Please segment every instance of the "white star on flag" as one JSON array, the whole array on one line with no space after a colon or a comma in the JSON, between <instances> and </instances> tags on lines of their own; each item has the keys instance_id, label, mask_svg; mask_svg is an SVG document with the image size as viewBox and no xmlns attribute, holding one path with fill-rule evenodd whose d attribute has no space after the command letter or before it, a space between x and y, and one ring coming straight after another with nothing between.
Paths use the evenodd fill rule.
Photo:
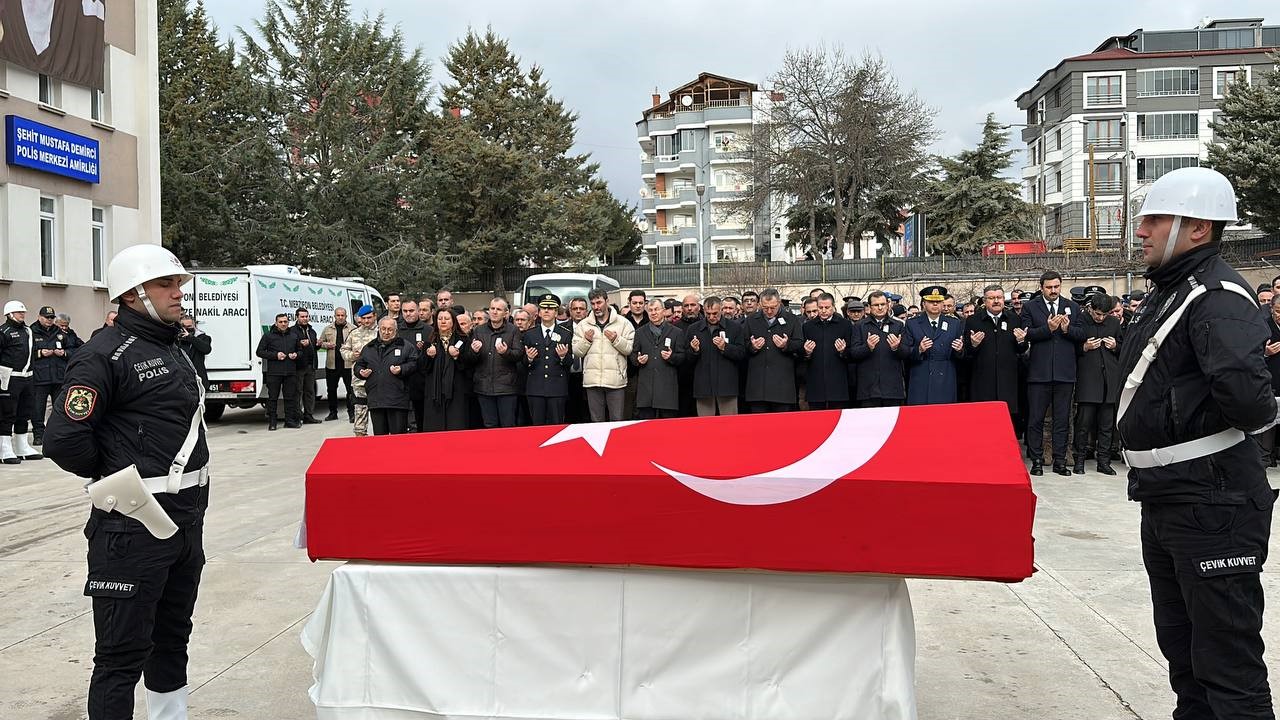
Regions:
<instances>
[{"instance_id":1,"label":"white star on flag","mask_svg":"<svg viewBox=\"0 0 1280 720\"><path fill-rule=\"evenodd\" d=\"M568 425L552 437L544 442L540 447L544 447L569 441L575 439L583 439L602 457L611 432L616 429L635 424L643 421L619 421L620 422L585 423Z\"/></svg>"}]
</instances>

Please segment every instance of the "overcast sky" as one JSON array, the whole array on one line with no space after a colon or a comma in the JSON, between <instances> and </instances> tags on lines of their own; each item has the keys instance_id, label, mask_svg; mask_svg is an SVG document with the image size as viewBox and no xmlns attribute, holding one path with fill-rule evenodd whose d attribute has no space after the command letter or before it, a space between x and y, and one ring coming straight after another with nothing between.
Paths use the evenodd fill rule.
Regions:
<instances>
[{"instance_id":1,"label":"overcast sky","mask_svg":"<svg viewBox=\"0 0 1280 720\"><path fill-rule=\"evenodd\" d=\"M555 94L578 114L578 149L592 154L615 195L636 203L641 185L635 126L656 85L662 96L705 71L758 83L765 88L787 50L826 42L856 53L866 50L882 54L904 88L915 91L937 111L936 124L941 134L933 152L949 155L976 143L985 114L993 111L1002 122L1026 122L1014 100L1044 72L1066 57L1090 52L1107 37L1141 29L1193 28L1203 17L1266 17L1265 8L1273 8L1270 24L1280 23L1275 1L1096 1L1044 3L1008 0L790 1L550 0L350 0L355 15L381 13L432 61L433 81L446 80L440 60L467 29L492 26L526 65L540 64ZM205 0L208 11L224 36L262 16L265 0Z\"/></svg>"}]
</instances>

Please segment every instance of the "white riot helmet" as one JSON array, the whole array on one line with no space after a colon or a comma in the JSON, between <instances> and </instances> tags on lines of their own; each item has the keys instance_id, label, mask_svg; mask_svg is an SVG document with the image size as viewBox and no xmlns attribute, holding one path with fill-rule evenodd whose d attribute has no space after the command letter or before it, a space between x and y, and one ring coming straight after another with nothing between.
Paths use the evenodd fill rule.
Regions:
<instances>
[{"instance_id":1,"label":"white riot helmet","mask_svg":"<svg viewBox=\"0 0 1280 720\"><path fill-rule=\"evenodd\" d=\"M161 321L143 288L143 284L149 281L168 276L179 276L179 282L185 284L192 277L173 253L159 245L147 244L140 244L124 248L112 258L107 270L108 291L112 301L117 301L126 291L135 290L154 320Z\"/></svg>"},{"instance_id":2,"label":"white riot helmet","mask_svg":"<svg viewBox=\"0 0 1280 720\"><path fill-rule=\"evenodd\" d=\"M3 312L6 315L16 312L28 312L25 304L17 300L10 300L5 304Z\"/></svg>"},{"instance_id":3,"label":"white riot helmet","mask_svg":"<svg viewBox=\"0 0 1280 720\"><path fill-rule=\"evenodd\" d=\"M1236 199L1233 186L1225 176L1212 169L1200 167L1187 167L1171 171L1162 176L1152 184L1136 216L1141 217L1149 215L1171 215L1174 219L1161 263L1168 263L1179 235L1183 218L1201 219L1216 222L1222 221L1232 223L1238 220Z\"/></svg>"}]
</instances>

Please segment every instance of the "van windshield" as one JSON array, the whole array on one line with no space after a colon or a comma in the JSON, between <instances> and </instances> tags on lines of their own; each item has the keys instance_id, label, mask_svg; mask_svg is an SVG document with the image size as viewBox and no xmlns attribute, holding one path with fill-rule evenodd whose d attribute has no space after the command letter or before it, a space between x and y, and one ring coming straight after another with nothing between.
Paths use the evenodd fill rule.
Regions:
<instances>
[{"instance_id":1,"label":"van windshield","mask_svg":"<svg viewBox=\"0 0 1280 720\"><path fill-rule=\"evenodd\" d=\"M536 303L540 296L547 293L551 293L557 296L563 305L567 306L572 299L579 297L585 300L593 286L590 280L561 279L540 281L534 283L526 284L523 296L526 303L532 302Z\"/></svg>"}]
</instances>

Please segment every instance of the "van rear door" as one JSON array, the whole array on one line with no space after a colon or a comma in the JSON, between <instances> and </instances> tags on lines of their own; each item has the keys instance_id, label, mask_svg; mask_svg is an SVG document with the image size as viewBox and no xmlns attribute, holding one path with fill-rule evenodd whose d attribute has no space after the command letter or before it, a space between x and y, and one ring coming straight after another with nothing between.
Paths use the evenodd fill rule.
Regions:
<instances>
[{"instance_id":1,"label":"van rear door","mask_svg":"<svg viewBox=\"0 0 1280 720\"><path fill-rule=\"evenodd\" d=\"M184 306L191 311L201 330L213 337L212 349L205 362L207 370L251 370L259 330L251 320L249 275L247 271L196 272L193 280L184 287Z\"/></svg>"}]
</instances>

